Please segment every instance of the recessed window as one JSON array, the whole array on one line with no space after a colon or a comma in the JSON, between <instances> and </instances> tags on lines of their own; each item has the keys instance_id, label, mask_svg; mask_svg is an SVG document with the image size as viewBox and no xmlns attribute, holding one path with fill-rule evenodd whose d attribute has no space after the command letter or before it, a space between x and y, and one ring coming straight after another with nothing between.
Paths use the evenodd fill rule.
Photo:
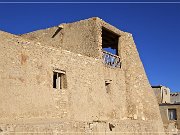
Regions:
<instances>
[{"instance_id":1,"label":"recessed window","mask_svg":"<svg viewBox=\"0 0 180 135\"><path fill-rule=\"evenodd\" d=\"M53 74L53 88L58 89L60 89L67 88L67 81L65 71L54 71Z\"/></svg>"},{"instance_id":2,"label":"recessed window","mask_svg":"<svg viewBox=\"0 0 180 135\"><path fill-rule=\"evenodd\" d=\"M102 28L102 52L103 56L102 54L103 62L104 64L110 67L120 67L121 69L121 61L118 53L118 49L119 37L121 37L117 34L103 27Z\"/></svg>"},{"instance_id":3,"label":"recessed window","mask_svg":"<svg viewBox=\"0 0 180 135\"><path fill-rule=\"evenodd\" d=\"M111 53L112 54L118 55L118 45L119 35L116 34L105 28L102 28L102 48L103 50Z\"/></svg>"},{"instance_id":4,"label":"recessed window","mask_svg":"<svg viewBox=\"0 0 180 135\"><path fill-rule=\"evenodd\" d=\"M111 89L111 81L113 80L105 80L105 83L106 93L110 93Z\"/></svg>"},{"instance_id":5,"label":"recessed window","mask_svg":"<svg viewBox=\"0 0 180 135\"><path fill-rule=\"evenodd\" d=\"M168 114L169 120L177 120L177 118L176 109L168 109Z\"/></svg>"}]
</instances>

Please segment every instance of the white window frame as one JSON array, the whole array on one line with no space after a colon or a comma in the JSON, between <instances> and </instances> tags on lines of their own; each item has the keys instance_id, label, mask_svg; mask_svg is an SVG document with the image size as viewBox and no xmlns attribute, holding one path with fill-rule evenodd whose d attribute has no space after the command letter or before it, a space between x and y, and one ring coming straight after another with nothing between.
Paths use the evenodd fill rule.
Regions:
<instances>
[{"instance_id":1,"label":"white window frame","mask_svg":"<svg viewBox=\"0 0 180 135\"><path fill-rule=\"evenodd\" d=\"M64 82L63 81L65 81L64 79L66 78L62 77L66 75L66 72L62 70L53 70L53 88L55 88L55 89L63 89L65 87L63 85ZM56 78L54 78L54 75L56 75ZM55 86L54 86L54 83L55 83ZM57 79L55 80L55 79ZM55 82L54 82L55 81Z\"/></svg>"}]
</instances>

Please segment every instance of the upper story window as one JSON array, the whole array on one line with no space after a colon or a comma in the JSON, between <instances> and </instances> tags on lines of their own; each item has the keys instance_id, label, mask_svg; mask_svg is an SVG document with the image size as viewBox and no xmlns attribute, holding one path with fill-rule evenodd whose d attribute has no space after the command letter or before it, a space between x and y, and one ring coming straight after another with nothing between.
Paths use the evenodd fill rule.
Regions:
<instances>
[{"instance_id":1,"label":"upper story window","mask_svg":"<svg viewBox=\"0 0 180 135\"><path fill-rule=\"evenodd\" d=\"M169 120L177 120L177 116L176 109L168 109L168 116Z\"/></svg>"},{"instance_id":2,"label":"upper story window","mask_svg":"<svg viewBox=\"0 0 180 135\"><path fill-rule=\"evenodd\" d=\"M118 49L119 35L116 34L105 28L102 28L102 46L103 60L104 64L105 64L112 67L121 67L120 57L117 55L119 55L118 53Z\"/></svg>"},{"instance_id":3,"label":"upper story window","mask_svg":"<svg viewBox=\"0 0 180 135\"><path fill-rule=\"evenodd\" d=\"M105 28L102 28L102 48L103 50L113 54L116 55L118 55L118 47L119 35L116 34Z\"/></svg>"}]
</instances>

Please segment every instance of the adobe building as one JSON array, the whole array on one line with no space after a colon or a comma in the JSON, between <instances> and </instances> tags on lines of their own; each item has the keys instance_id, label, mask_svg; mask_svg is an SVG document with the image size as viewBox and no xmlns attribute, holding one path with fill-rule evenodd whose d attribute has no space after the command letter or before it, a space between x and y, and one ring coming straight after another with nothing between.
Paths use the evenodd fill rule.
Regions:
<instances>
[{"instance_id":1,"label":"adobe building","mask_svg":"<svg viewBox=\"0 0 180 135\"><path fill-rule=\"evenodd\" d=\"M180 133L180 106L179 93L171 93L169 88L161 85L157 86L152 86L153 89L158 101L159 105L159 107L161 115L163 122L164 127L166 134L171 135L179 135Z\"/></svg>"},{"instance_id":2,"label":"adobe building","mask_svg":"<svg viewBox=\"0 0 180 135\"><path fill-rule=\"evenodd\" d=\"M170 96L171 103L180 103L180 92L172 92L171 91Z\"/></svg>"},{"instance_id":3,"label":"adobe building","mask_svg":"<svg viewBox=\"0 0 180 135\"><path fill-rule=\"evenodd\" d=\"M160 135L164 134L164 129L159 109L156 98L150 85L131 34L120 30L98 18L94 17L89 19L71 23L65 23L58 26L21 35L14 35L6 32L0 31L0 89L0 133L5 134L68 134L75 134L82 135L86 134L103 135L109 134L113 135L122 134L137 134Z\"/></svg>"},{"instance_id":4,"label":"adobe building","mask_svg":"<svg viewBox=\"0 0 180 135\"><path fill-rule=\"evenodd\" d=\"M171 103L170 98L170 89L167 87L160 85L158 86L152 86L154 92L158 102L158 104L165 103Z\"/></svg>"}]
</instances>

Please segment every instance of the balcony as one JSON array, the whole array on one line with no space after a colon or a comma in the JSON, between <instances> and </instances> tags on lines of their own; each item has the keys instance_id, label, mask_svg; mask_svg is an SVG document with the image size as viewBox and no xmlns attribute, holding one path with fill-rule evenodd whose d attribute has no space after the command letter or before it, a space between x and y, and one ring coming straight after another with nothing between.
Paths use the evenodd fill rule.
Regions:
<instances>
[{"instance_id":1,"label":"balcony","mask_svg":"<svg viewBox=\"0 0 180 135\"><path fill-rule=\"evenodd\" d=\"M112 54L103 50L102 51L103 62L106 66L114 68L121 68L121 60L119 56Z\"/></svg>"}]
</instances>

